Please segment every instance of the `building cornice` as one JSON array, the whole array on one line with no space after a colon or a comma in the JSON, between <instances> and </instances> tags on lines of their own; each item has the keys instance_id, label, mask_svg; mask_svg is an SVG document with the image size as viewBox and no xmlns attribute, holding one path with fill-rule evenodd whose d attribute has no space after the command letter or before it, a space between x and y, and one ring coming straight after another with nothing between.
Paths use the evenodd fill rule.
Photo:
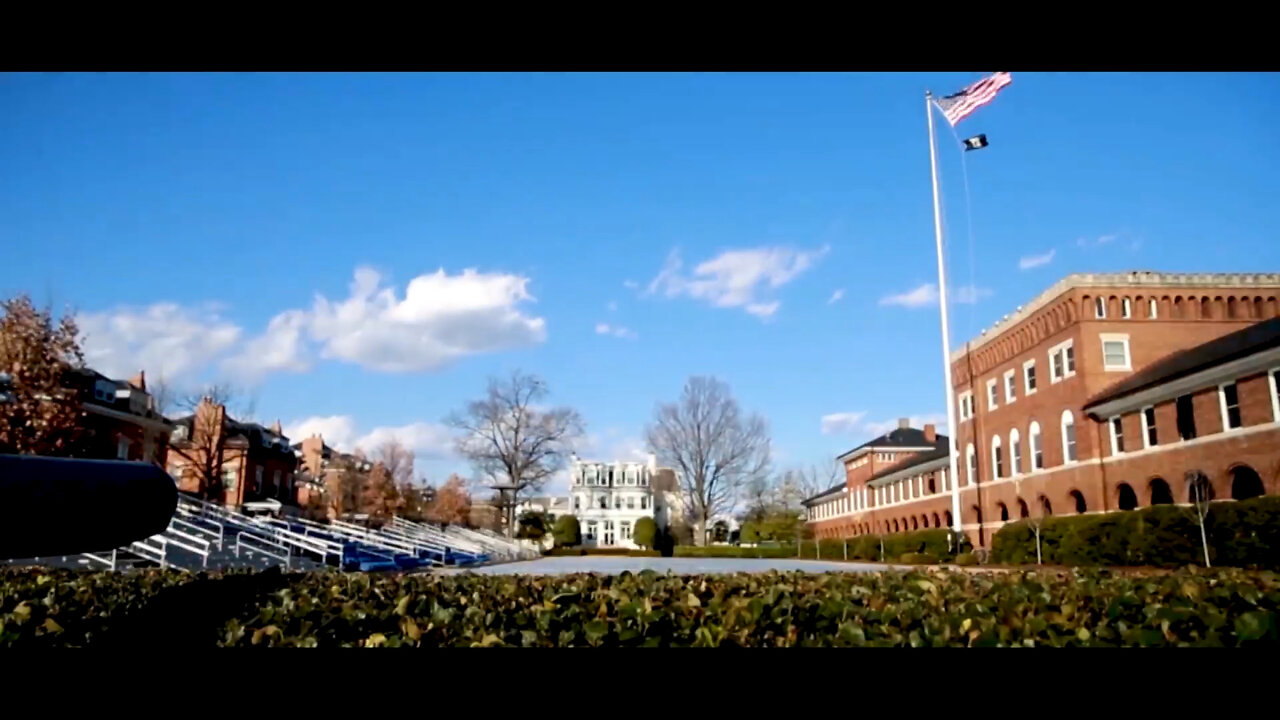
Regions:
<instances>
[{"instance_id":1,"label":"building cornice","mask_svg":"<svg viewBox=\"0 0 1280 720\"><path fill-rule=\"evenodd\" d=\"M1134 271L1121 273L1079 273L1068 275L1040 294L1029 303L1018 307L1013 314L1006 315L979 335L953 350L950 357L953 362L960 360L966 353L978 349L997 337L1005 330L1032 316L1063 294L1073 289L1094 287L1143 289L1148 288L1263 288L1280 289L1280 273L1165 273L1149 271Z\"/></svg>"}]
</instances>

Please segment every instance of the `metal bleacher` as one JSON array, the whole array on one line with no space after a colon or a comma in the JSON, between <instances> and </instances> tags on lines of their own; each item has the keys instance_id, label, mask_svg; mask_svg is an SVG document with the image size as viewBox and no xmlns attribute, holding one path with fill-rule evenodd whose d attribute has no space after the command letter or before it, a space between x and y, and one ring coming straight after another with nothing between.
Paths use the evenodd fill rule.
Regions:
<instances>
[{"instance_id":1,"label":"metal bleacher","mask_svg":"<svg viewBox=\"0 0 1280 720\"><path fill-rule=\"evenodd\" d=\"M124 547L57 558L38 558L7 562L60 567L104 567L113 571L147 566L195 571L241 568L260 569L277 566L299 571L331 567L351 571L410 570L444 566L462 567L534 557L539 553L531 545L490 533L451 526L444 528L396 517L382 528L373 529L338 520L323 523L301 518L256 517L183 494L169 525L163 532Z\"/></svg>"}]
</instances>

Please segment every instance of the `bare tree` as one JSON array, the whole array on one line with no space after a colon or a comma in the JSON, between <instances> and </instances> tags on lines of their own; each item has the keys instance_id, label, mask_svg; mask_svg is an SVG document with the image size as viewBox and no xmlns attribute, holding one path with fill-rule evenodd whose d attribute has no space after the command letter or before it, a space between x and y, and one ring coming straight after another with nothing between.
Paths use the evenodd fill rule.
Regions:
<instances>
[{"instance_id":1,"label":"bare tree","mask_svg":"<svg viewBox=\"0 0 1280 720\"><path fill-rule=\"evenodd\" d=\"M647 446L663 464L673 467L679 476L685 511L694 526L696 544L705 544L707 523L712 516L732 511L743 485L767 473L770 459L770 442L767 424L760 415L743 418L727 384L710 377L692 377L686 382L679 403L658 405L653 422L646 430Z\"/></svg>"},{"instance_id":2,"label":"bare tree","mask_svg":"<svg viewBox=\"0 0 1280 720\"><path fill-rule=\"evenodd\" d=\"M178 397L174 388L165 377L161 376L159 378L149 383L148 391L152 398L152 407L155 412L167 417L170 413L178 408Z\"/></svg>"},{"instance_id":3,"label":"bare tree","mask_svg":"<svg viewBox=\"0 0 1280 720\"><path fill-rule=\"evenodd\" d=\"M256 410L256 397L245 392L229 382L221 381L208 384L186 394L178 395L166 386L165 393L172 393L171 407L186 412L193 413L206 397L212 404L226 406L228 414L241 421L251 422Z\"/></svg>"},{"instance_id":4,"label":"bare tree","mask_svg":"<svg viewBox=\"0 0 1280 720\"><path fill-rule=\"evenodd\" d=\"M415 457L413 452L408 449L396 439L393 438L379 445L374 454L374 460L385 466L393 482L398 486L412 483L413 479Z\"/></svg>"},{"instance_id":5,"label":"bare tree","mask_svg":"<svg viewBox=\"0 0 1280 720\"><path fill-rule=\"evenodd\" d=\"M784 472L778 482L778 493L780 502L788 509L799 509L803 501L826 490L839 482L843 475L841 463L833 459L824 463L790 469Z\"/></svg>"},{"instance_id":6,"label":"bare tree","mask_svg":"<svg viewBox=\"0 0 1280 720\"><path fill-rule=\"evenodd\" d=\"M584 433L584 424L577 411L567 407L543 409L538 404L548 393L546 383L538 377L515 371L505 380L490 378L485 398L469 403L463 411L455 411L446 418L446 424L462 432L456 441L457 452L469 460L480 477L475 479L510 487L504 500L508 535L515 524L512 515L520 497L540 490L555 472L563 468L574 443Z\"/></svg>"},{"instance_id":7,"label":"bare tree","mask_svg":"<svg viewBox=\"0 0 1280 720\"><path fill-rule=\"evenodd\" d=\"M169 466L177 477L194 481L196 491L200 496L211 499L219 498L222 488L223 445L228 415L252 410L252 400L246 401L234 387L226 383L213 383L196 392L174 397L170 408L189 413L189 420L172 440L169 447ZM172 392L166 385L166 392Z\"/></svg>"},{"instance_id":8,"label":"bare tree","mask_svg":"<svg viewBox=\"0 0 1280 720\"><path fill-rule=\"evenodd\" d=\"M1042 547L1042 533L1046 520L1051 517L1052 511L1047 499L1043 494L1045 479L1041 474L1027 484L1031 490L1030 495L1034 498L1026 522L1033 535L1035 546L1037 565L1043 564ZM1020 499L1025 482L1018 475L1015 479L1015 493Z\"/></svg>"},{"instance_id":9,"label":"bare tree","mask_svg":"<svg viewBox=\"0 0 1280 720\"><path fill-rule=\"evenodd\" d=\"M66 372L83 366L83 356L78 343L79 331L72 314L66 313L55 322L51 310L38 310L25 294L0 303L0 372L7 376L5 399L0 405L0 452L22 454L69 456L75 454L81 445L83 408L76 389L66 387Z\"/></svg>"}]
</instances>

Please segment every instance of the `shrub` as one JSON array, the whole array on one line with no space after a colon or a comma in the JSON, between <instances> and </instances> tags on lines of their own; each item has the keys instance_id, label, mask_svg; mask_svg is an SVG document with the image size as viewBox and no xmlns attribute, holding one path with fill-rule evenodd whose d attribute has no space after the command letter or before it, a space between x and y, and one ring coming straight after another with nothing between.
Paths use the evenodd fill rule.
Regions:
<instances>
[{"instance_id":1,"label":"shrub","mask_svg":"<svg viewBox=\"0 0 1280 720\"><path fill-rule=\"evenodd\" d=\"M759 558L795 558L797 553L794 545L743 547L739 546L676 546L674 550L674 556L679 557ZM813 551L811 546L808 551Z\"/></svg>"},{"instance_id":2,"label":"shrub","mask_svg":"<svg viewBox=\"0 0 1280 720\"><path fill-rule=\"evenodd\" d=\"M754 521L749 521L741 525L740 542L753 544L758 543L761 539L761 535L759 529Z\"/></svg>"},{"instance_id":3,"label":"shrub","mask_svg":"<svg viewBox=\"0 0 1280 720\"><path fill-rule=\"evenodd\" d=\"M580 528L579 523L576 517L571 515L567 515L562 517L557 521L553 531L553 534L556 546L575 546L580 544L581 540Z\"/></svg>"},{"instance_id":4,"label":"shrub","mask_svg":"<svg viewBox=\"0 0 1280 720\"><path fill-rule=\"evenodd\" d=\"M633 534L633 541L638 545L642 547L651 549L655 547L657 528L655 521L649 517L641 517L635 524Z\"/></svg>"},{"instance_id":5,"label":"shrub","mask_svg":"<svg viewBox=\"0 0 1280 720\"><path fill-rule=\"evenodd\" d=\"M194 618L180 612L171 618L203 646L335 647L778 646L1241 646L1280 643L1280 579L1275 574L1226 568L1181 570L1137 577L1100 570L992 573L898 571L824 574L787 573L681 576L644 571L635 574L536 576L373 574L325 572L275 574L281 584L254 584L244 604L216 604ZM125 641L162 606L182 612L191 582L206 583L213 596L226 595L221 585L236 585L247 574L106 573L6 568L0 571L0 647L29 648L106 645L118 634Z\"/></svg>"},{"instance_id":6,"label":"shrub","mask_svg":"<svg viewBox=\"0 0 1280 720\"><path fill-rule=\"evenodd\" d=\"M1041 533L1042 556L1045 563L1081 566L1105 565L1174 567L1203 564L1203 553L1198 526L1191 511L1182 507L1163 505L1138 510L1092 515L1046 518ZM1211 561L1216 565L1261 568L1280 568L1280 497L1261 497L1244 501L1212 503L1205 521L1205 530L1209 540ZM1004 564L1029 564L1035 562L1034 534L1025 520L1003 526L992 539L992 560Z\"/></svg>"},{"instance_id":7,"label":"shrub","mask_svg":"<svg viewBox=\"0 0 1280 720\"><path fill-rule=\"evenodd\" d=\"M581 546L570 548L554 548L543 553L544 556L559 557L594 556L641 557L659 557L660 553L654 550L619 548L586 548Z\"/></svg>"},{"instance_id":8,"label":"shrub","mask_svg":"<svg viewBox=\"0 0 1280 720\"><path fill-rule=\"evenodd\" d=\"M978 564L978 559L975 553L971 552L964 552L957 555L954 560L954 564L958 566L974 566Z\"/></svg>"},{"instance_id":9,"label":"shrub","mask_svg":"<svg viewBox=\"0 0 1280 720\"><path fill-rule=\"evenodd\" d=\"M905 553L898 558L898 563L909 564L916 564L931 565L938 564L939 561L937 556L930 553Z\"/></svg>"}]
</instances>

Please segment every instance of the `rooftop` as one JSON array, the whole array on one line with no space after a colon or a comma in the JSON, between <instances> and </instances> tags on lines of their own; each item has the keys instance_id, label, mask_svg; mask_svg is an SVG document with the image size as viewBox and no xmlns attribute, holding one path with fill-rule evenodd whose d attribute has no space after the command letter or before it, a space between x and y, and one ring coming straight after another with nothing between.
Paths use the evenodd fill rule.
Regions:
<instances>
[{"instance_id":1,"label":"rooftop","mask_svg":"<svg viewBox=\"0 0 1280 720\"><path fill-rule=\"evenodd\" d=\"M1132 287L1136 289L1152 287L1221 288L1225 287L1258 288L1280 288L1280 273L1166 273L1155 271L1132 271L1120 273L1079 273L1068 275L1040 294L1026 305L1018 306L1014 312L1003 317L989 328L952 351L951 359L955 361L960 359L967 350L972 351L984 345L1004 330L1015 325L1050 303L1054 299L1071 289L1085 287Z\"/></svg>"},{"instance_id":2,"label":"rooftop","mask_svg":"<svg viewBox=\"0 0 1280 720\"><path fill-rule=\"evenodd\" d=\"M906 419L899 419L899 427L864 443L836 457L840 459L847 458L864 450L875 449L924 448L933 448L940 440L945 447L946 435L936 435L934 442L930 442L925 438L925 430L908 427Z\"/></svg>"},{"instance_id":3,"label":"rooftop","mask_svg":"<svg viewBox=\"0 0 1280 720\"><path fill-rule=\"evenodd\" d=\"M1200 345L1168 355L1110 386L1094 396L1083 406L1086 413L1093 406L1117 399L1193 374L1202 370L1280 346L1280 318L1273 318L1249 326Z\"/></svg>"}]
</instances>

